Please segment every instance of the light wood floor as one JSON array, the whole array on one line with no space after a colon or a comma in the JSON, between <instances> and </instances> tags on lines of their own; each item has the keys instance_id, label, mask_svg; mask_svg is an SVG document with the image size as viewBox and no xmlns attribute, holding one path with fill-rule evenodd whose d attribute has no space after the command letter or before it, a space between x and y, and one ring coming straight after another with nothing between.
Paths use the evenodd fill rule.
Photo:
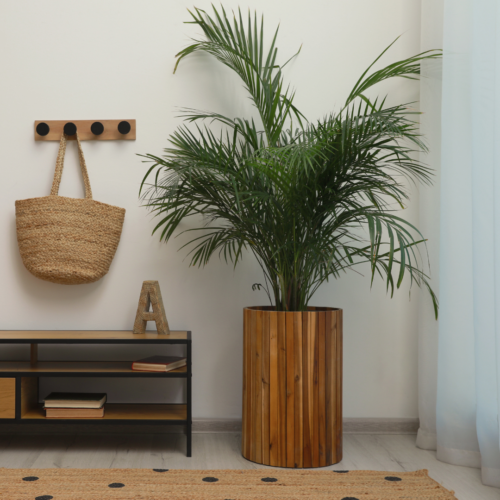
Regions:
<instances>
[{"instance_id":1,"label":"light wood floor","mask_svg":"<svg viewBox=\"0 0 500 500\"><path fill-rule=\"evenodd\" d=\"M146 468L227 469L265 468L242 458L240 451L240 435L232 433L202 433L193 435L193 458L185 457L185 438L183 434L105 435L21 435L10 436L0 435L0 467L17 468ZM454 490L459 500L500 500L500 489L488 487L481 484L479 470L445 464L435 459L435 452L426 451L415 448L415 435L346 434L344 438L344 459L338 464L328 468L343 470L365 469L395 471L409 471L428 468L430 476L449 489Z\"/></svg>"}]
</instances>

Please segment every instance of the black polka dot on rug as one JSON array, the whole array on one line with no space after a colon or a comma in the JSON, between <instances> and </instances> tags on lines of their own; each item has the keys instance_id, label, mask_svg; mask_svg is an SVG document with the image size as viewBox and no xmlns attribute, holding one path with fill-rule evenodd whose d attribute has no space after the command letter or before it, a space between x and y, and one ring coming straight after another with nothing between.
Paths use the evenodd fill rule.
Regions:
<instances>
[{"instance_id":1,"label":"black polka dot on rug","mask_svg":"<svg viewBox=\"0 0 500 500\"><path fill-rule=\"evenodd\" d=\"M262 478L261 481L266 482L276 482L278 481L277 478L269 477L264 477L266 478Z\"/></svg>"},{"instance_id":2,"label":"black polka dot on rug","mask_svg":"<svg viewBox=\"0 0 500 500\"><path fill-rule=\"evenodd\" d=\"M388 476L384 478L386 479L385 480L389 481L394 482L402 481L402 479L398 477L392 476Z\"/></svg>"},{"instance_id":3,"label":"black polka dot on rug","mask_svg":"<svg viewBox=\"0 0 500 500\"><path fill-rule=\"evenodd\" d=\"M37 481L39 478L35 476L26 476L28 477L23 477L22 480L25 481L29 482L33 481Z\"/></svg>"},{"instance_id":4,"label":"black polka dot on rug","mask_svg":"<svg viewBox=\"0 0 500 500\"><path fill-rule=\"evenodd\" d=\"M219 479L214 477L206 477L202 479L204 482L208 482L210 483L219 481Z\"/></svg>"},{"instance_id":5,"label":"black polka dot on rug","mask_svg":"<svg viewBox=\"0 0 500 500\"><path fill-rule=\"evenodd\" d=\"M344 497L340 500L360 500L356 497Z\"/></svg>"},{"instance_id":6,"label":"black polka dot on rug","mask_svg":"<svg viewBox=\"0 0 500 500\"><path fill-rule=\"evenodd\" d=\"M44 496L39 496L34 499L36 500L52 500L54 497L50 495L42 495Z\"/></svg>"},{"instance_id":7,"label":"black polka dot on rug","mask_svg":"<svg viewBox=\"0 0 500 500\"><path fill-rule=\"evenodd\" d=\"M125 486L123 483L112 483L107 486L110 488L121 488Z\"/></svg>"},{"instance_id":8,"label":"black polka dot on rug","mask_svg":"<svg viewBox=\"0 0 500 500\"><path fill-rule=\"evenodd\" d=\"M169 471L169 469L153 469L153 471L158 472L160 473Z\"/></svg>"},{"instance_id":9,"label":"black polka dot on rug","mask_svg":"<svg viewBox=\"0 0 500 500\"><path fill-rule=\"evenodd\" d=\"M350 471L348 470L335 470L332 472L339 473L347 473Z\"/></svg>"}]
</instances>

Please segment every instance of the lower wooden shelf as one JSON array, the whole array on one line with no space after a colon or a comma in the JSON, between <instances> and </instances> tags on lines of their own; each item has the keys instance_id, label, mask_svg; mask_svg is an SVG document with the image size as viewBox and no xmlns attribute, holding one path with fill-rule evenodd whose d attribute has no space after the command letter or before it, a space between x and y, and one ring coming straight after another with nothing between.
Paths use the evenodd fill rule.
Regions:
<instances>
[{"instance_id":1,"label":"lower wooden shelf","mask_svg":"<svg viewBox=\"0 0 500 500\"><path fill-rule=\"evenodd\" d=\"M192 341L190 331L171 331L170 335L161 335L153 331L135 335L132 331L0 331L0 344L30 344L30 359L25 361L0 360L0 424L16 425L43 424L61 424L74 425L101 424L116 425L147 424L163 426L180 425L184 427L186 432L186 454L190 458L192 443ZM186 392L184 404L143 404L139 403L123 404L106 403L104 418L46 418L42 402L46 392L40 394L40 380L54 377L88 378L130 378L145 379L158 377L166 379L175 378L185 381ZM174 345L181 346L186 358L186 366L167 372L147 372L131 370L132 361L38 361L38 345L40 345L58 344L79 345L81 344L117 346L122 345L149 345L155 354L163 353L164 348Z\"/></svg>"},{"instance_id":2,"label":"lower wooden shelf","mask_svg":"<svg viewBox=\"0 0 500 500\"><path fill-rule=\"evenodd\" d=\"M130 420L187 421L187 404L105 404L105 414L103 418L79 419L46 418L42 403L27 409L23 412L21 420L39 420L59 422L66 420L90 421L121 420Z\"/></svg>"}]
</instances>

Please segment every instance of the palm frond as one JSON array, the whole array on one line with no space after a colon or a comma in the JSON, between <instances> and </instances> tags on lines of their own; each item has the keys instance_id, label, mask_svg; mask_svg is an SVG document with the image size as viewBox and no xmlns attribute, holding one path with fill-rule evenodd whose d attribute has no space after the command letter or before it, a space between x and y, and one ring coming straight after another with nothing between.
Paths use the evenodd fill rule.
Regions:
<instances>
[{"instance_id":1,"label":"palm frond","mask_svg":"<svg viewBox=\"0 0 500 500\"><path fill-rule=\"evenodd\" d=\"M201 27L206 38L205 40L192 40L195 42L178 53L174 73L182 59L196 52L202 51L211 54L237 74L241 79L260 115L268 145L277 145L288 118L292 115L301 123L304 117L293 104L294 92L284 84L282 69L288 62L281 66L277 63L278 50L276 44L279 28L276 29L269 48L265 48L264 31L264 18L258 21L256 12L253 17L249 12L246 26L243 21L241 10L234 14L231 22L222 6L221 13L213 6L213 17L199 8L190 13L194 23ZM299 54L300 50L292 57Z\"/></svg>"},{"instance_id":2,"label":"palm frond","mask_svg":"<svg viewBox=\"0 0 500 500\"><path fill-rule=\"evenodd\" d=\"M284 84L282 67L277 61L277 29L268 47L264 41L264 21L249 13L245 24L240 10L230 19L223 8L219 11L214 7L212 16L198 8L191 12L192 23L202 28L204 36L177 54L177 64L189 55L201 51L211 54L239 75L259 112L261 123L242 117L231 118L218 113L183 108L180 113L185 122L170 136L170 145L162 156L144 155L144 160L150 164L141 186L141 192L146 205L159 219L154 231L166 242L178 233L181 222L191 217L202 217L204 222L184 232L192 265L205 266L215 253L235 266L247 252L253 254L263 270L266 291L273 299L277 310L305 310L314 294L323 283L363 264L370 266L371 282L378 276L383 278L390 296L407 281L430 291L437 317L438 301L430 286L425 257L425 239L415 226L404 220L398 211L409 202L408 182L431 184L433 172L418 159L417 153L426 150L411 103L386 107L385 99L368 99L366 92L376 84L393 77L418 78L421 60L439 58L439 51L429 51L371 72L374 66L393 44L383 51L357 81L343 107L315 122L308 122L293 103L295 93ZM223 130L217 135L209 128L216 121ZM300 127L292 131L292 117Z\"/></svg>"}]
</instances>

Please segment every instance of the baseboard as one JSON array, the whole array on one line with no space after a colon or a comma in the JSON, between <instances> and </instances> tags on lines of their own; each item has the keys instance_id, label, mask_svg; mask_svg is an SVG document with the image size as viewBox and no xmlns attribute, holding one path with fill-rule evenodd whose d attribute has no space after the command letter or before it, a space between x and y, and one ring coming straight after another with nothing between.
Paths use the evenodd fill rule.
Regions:
<instances>
[{"instance_id":1,"label":"baseboard","mask_svg":"<svg viewBox=\"0 0 500 500\"><path fill-rule=\"evenodd\" d=\"M232 432L232 433L237 432L237 433L241 432L242 427L242 423L241 419L193 419L193 432L200 433L209 433Z\"/></svg>"},{"instance_id":2,"label":"baseboard","mask_svg":"<svg viewBox=\"0 0 500 500\"><path fill-rule=\"evenodd\" d=\"M343 423L343 432L347 434L416 434L419 427L419 418L344 418ZM195 419L193 422L193 432L206 433L223 432L241 432L241 420L237 419Z\"/></svg>"},{"instance_id":3,"label":"baseboard","mask_svg":"<svg viewBox=\"0 0 500 500\"><path fill-rule=\"evenodd\" d=\"M0 425L0 434L24 434L102 434L135 434L140 433L157 434L176 433L185 431L183 426L133 425L122 424L118 425L92 425L78 424L66 425L62 423L53 426L34 424L13 425L5 424ZM419 426L419 418L344 418L343 425L344 434L416 434ZM241 433L241 419L193 419L193 433Z\"/></svg>"},{"instance_id":4,"label":"baseboard","mask_svg":"<svg viewBox=\"0 0 500 500\"><path fill-rule=\"evenodd\" d=\"M343 423L343 431L347 434L417 434L419 426L419 418L344 418Z\"/></svg>"}]
</instances>

